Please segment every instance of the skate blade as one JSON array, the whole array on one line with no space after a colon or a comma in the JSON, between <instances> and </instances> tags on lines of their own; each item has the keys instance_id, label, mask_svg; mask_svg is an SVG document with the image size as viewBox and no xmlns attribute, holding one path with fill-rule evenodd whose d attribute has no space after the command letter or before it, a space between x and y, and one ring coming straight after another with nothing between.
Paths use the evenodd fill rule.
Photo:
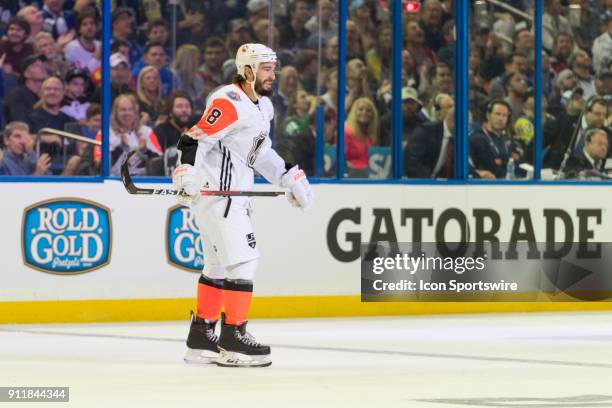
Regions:
<instances>
[{"instance_id":1,"label":"skate blade","mask_svg":"<svg viewBox=\"0 0 612 408\"><path fill-rule=\"evenodd\" d=\"M221 350L215 363L219 366L224 367L266 367L271 365L270 355L248 355L240 353Z\"/></svg>"},{"instance_id":2,"label":"skate blade","mask_svg":"<svg viewBox=\"0 0 612 408\"><path fill-rule=\"evenodd\" d=\"M184 358L185 363L192 364L214 364L217 360L219 353L208 350L193 349L188 348Z\"/></svg>"}]
</instances>

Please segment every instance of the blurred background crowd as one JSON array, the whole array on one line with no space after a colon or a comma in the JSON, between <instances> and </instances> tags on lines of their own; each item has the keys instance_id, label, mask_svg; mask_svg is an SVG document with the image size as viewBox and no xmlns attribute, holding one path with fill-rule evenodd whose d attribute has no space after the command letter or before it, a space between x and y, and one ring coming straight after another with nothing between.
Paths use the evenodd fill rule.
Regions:
<instances>
[{"instance_id":1,"label":"blurred background crowd","mask_svg":"<svg viewBox=\"0 0 612 408\"><path fill-rule=\"evenodd\" d=\"M266 43L277 52L280 62L274 98L275 116L271 137L275 147L287 162L297 163L310 174L314 174L318 130L324 141L324 176L335 176L338 127L343 127L347 177L390 178L392 114L392 55L402 58L402 174L409 178L451 178L455 176L455 84L466 78L455 78L455 24L453 0L404 1L402 50L392 50L391 0L347 0L345 89L338 89L339 10L337 0L112 0L110 71L111 106L109 139L111 175L118 175L122 160L133 149L139 153L130 164L132 175L168 176L176 161L176 144L181 133L197 121L206 104L206 97L217 87L230 82L236 70L232 60L239 45L248 42ZM95 0L0 0L0 94L2 134L0 175L100 175L101 33L100 3ZM612 0L545 0L543 9L542 102L543 167L562 177L605 176L610 156L612 76ZM531 178L534 155L535 69L534 0L470 1L469 76L469 174L471 178ZM88 140L76 140L40 131L51 127L84 136ZM338 123L338 98L344 98L344 123ZM323 106L318 124L317 107Z\"/></svg>"}]
</instances>

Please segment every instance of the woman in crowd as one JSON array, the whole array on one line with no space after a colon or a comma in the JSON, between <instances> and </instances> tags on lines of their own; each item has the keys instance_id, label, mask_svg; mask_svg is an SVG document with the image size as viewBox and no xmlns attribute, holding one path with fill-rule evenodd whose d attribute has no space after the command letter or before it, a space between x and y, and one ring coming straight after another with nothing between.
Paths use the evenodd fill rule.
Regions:
<instances>
[{"instance_id":1,"label":"woman in crowd","mask_svg":"<svg viewBox=\"0 0 612 408\"><path fill-rule=\"evenodd\" d=\"M150 127L141 124L140 114L137 99L131 94L121 94L114 100L110 118L110 141L111 163L111 175L120 175L120 166L126 156L130 151L137 150L138 154L130 163L130 174L144 175L146 171L146 164L149 158L159 154L161 150L151 142L150 136L152 131Z\"/></svg>"},{"instance_id":2,"label":"woman in crowd","mask_svg":"<svg viewBox=\"0 0 612 408\"><path fill-rule=\"evenodd\" d=\"M200 52L197 46L190 44L185 44L178 48L175 60L173 61L171 70L176 79L175 86L176 90L181 91L188 95L191 100L195 102L195 106L196 110L202 110L204 107L204 102L201 98L201 91L204 86L204 82L202 78L198 73L198 69L200 60Z\"/></svg>"},{"instance_id":3,"label":"woman in crowd","mask_svg":"<svg viewBox=\"0 0 612 408\"><path fill-rule=\"evenodd\" d=\"M144 123L150 126L154 126L159 117L163 102L162 97L162 86L159 72L154 66L146 66L139 72L137 83L137 98L141 114L144 114Z\"/></svg>"},{"instance_id":4,"label":"woman in crowd","mask_svg":"<svg viewBox=\"0 0 612 408\"><path fill-rule=\"evenodd\" d=\"M372 146L378 145L378 114L374 104L369 97L359 97L353 104L346 120L344 129L345 133L345 157L347 164L347 172L350 177L368 177L368 148Z\"/></svg>"}]
</instances>

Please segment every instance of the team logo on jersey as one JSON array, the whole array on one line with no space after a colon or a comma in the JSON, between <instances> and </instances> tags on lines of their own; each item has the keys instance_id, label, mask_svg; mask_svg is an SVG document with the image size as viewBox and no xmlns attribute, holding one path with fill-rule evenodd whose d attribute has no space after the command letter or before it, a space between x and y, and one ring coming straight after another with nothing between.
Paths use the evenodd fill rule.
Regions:
<instances>
[{"instance_id":1,"label":"team logo on jersey","mask_svg":"<svg viewBox=\"0 0 612 408\"><path fill-rule=\"evenodd\" d=\"M112 229L110 212L108 208L97 203L86 200L74 198L63 198L39 202L27 207L24 211L22 222L22 251L25 265L43 272L58 274L73 274L89 272L107 265L110 260L112 244Z\"/></svg>"},{"instance_id":2,"label":"team logo on jersey","mask_svg":"<svg viewBox=\"0 0 612 408\"><path fill-rule=\"evenodd\" d=\"M189 208L179 205L170 208L168 211L166 227L166 250L168 262L172 265L185 270L199 273L202 271L204 264L203 245L200 233L194 218L193 214Z\"/></svg>"},{"instance_id":3,"label":"team logo on jersey","mask_svg":"<svg viewBox=\"0 0 612 408\"><path fill-rule=\"evenodd\" d=\"M248 244L251 248L255 248L256 244L256 241L254 233L250 233L246 235L247 242Z\"/></svg>"},{"instance_id":4,"label":"team logo on jersey","mask_svg":"<svg viewBox=\"0 0 612 408\"><path fill-rule=\"evenodd\" d=\"M230 91L226 93L228 97L232 100L236 101L240 101L241 100L240 96L237 92L233 91Z\"/></svg>"},{"instance_id":5,"label":"team logo on jersey","mask_svg":"<svg viewBox=\"0 0 612 408\"><path fill-rule=\"evenodd\" d=\"M260 134L253 139L253 144L249 153L247 157L247 165L252 168L253 168L260 150L263 146L267 135L265 132L261 132Z\"/></svg>"}]
</instances>

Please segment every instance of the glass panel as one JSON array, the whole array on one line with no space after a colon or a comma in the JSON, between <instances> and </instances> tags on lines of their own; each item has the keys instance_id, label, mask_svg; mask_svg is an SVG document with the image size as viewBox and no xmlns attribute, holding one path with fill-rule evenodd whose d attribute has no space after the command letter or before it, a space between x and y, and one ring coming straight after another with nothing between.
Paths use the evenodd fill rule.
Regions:
<instances>
[{"instance_id":1,"label":"glass panel","mask_svg":"<svg viewBox=\"0 0 612 408\"><path fill-rule=\"evenodd\" d=\"M346 25L346 87L345 102L346 114L344 126L346 176L353 178L392 178L392 159L391 104L392 30L389 7L392 3L387 1L377 2L361 0L348 0L348 17Z\"/></svg>"},{"instance_id":2,"label":"glass panel","mask_svg":"<svg viewBox=\"0 0 612 408\"><path fill-rule=\"evenodd\" d=\"M0 79L3 93L0 99L1 124L4 129L0 154L0 175L13 176L36 175L91 176L100 174L99 150L96 146L96 139L101 127L100 93L101 71L101 43L100 10L93 4L68 2L49 5L50 9L43 12L35 3L21 7L16 4L3 10L3 21L8 22L0 28L7 36L2 42L2 49L11 51L3 52Z\"/></svg>"},{"instance_id":3,"label":"glass panel","mask_svg":"<svg viewBox=\"0 0 612 408\"><path fill-rule=\"evenodd\" d=\"M272 99L275 109L273 144L279 153L287 162L298 164L309 175L323 177L336 176L336 138L337 90L338 16L336 3L328 0L313 2L301 0L291 2L281 1L275 4L273 16L274 22L275 42L271 47L276 50L281 62L280 76L277 80L277 89Z\"/></svg>"},{"instance_id":4,"label":"glass panel","mask_svg":"<svg viewBox=\"0 0 612 408\"><path fill-rule=\"evenodd\" d=\"M476 1L473 4L473 14L470 20L470 41L469 69L470 75L469 92L471 131L469 138L469 174L471 178L494 179L533 179L534 117L534 90L535 44L533 23L534 1L504 3Z\"/></svg>"},{"instance_id":5,"label":"glass panel","mask_svg":"<svg viewBox=\"0 0 612 408\"><path fill-rule=\"evenodd\" d=\"M434 178L455 178L456 159L455 154L454 107L455 35L455 27L452 4L435 0L422 4L420 8L405 7L404 21L403 80L402 86L403 128L402 144L404 148L403 163L404 176L411 178L429 179Z\"/></svg>"},{"instance_id":6,"label":"glass panel","mask_svg":"<svg viewBox=\"0 0 612 408\"><path fill-rule=\"evenodd\" d=\"M543 21L543 65L542 130L543 138L542 179L565 179L598 180L608 178L607 174L612 165L612 160L606 160L609 155L608 143L610 119L610 99L612 95L612 77L609 52L602 49L601 44L609 39L612 25L602 5L577 2L568 6L557 0L552 0L544 4Z\"/></svg>"}]
</instances>

